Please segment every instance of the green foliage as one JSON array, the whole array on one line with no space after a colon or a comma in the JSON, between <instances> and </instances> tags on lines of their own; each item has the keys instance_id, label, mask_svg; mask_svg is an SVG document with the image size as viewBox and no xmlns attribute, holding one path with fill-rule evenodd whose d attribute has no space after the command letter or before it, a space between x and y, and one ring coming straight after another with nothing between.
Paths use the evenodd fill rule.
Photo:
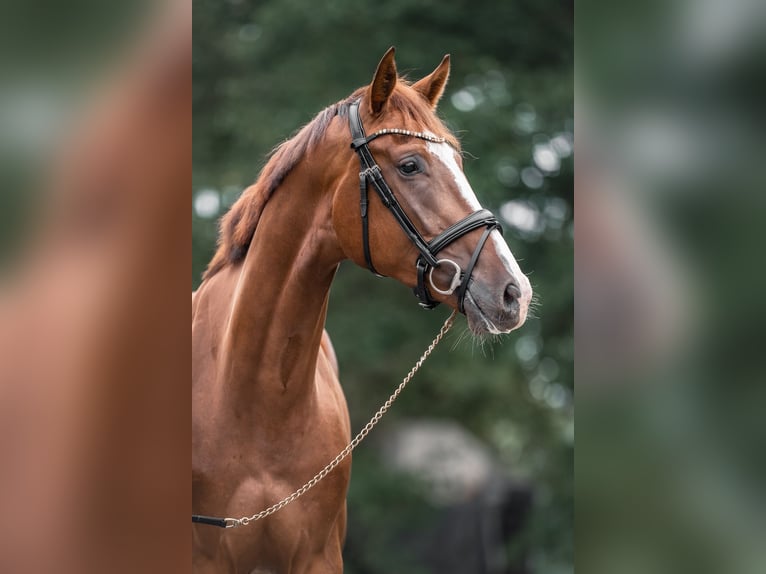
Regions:
<instances>
[{"instance_id":1,"label":"green foliage","mask_svg":"<svg viewBox=\"0 0 766 574\"><path fill-rule=\"evenodd\" d=\"M431 71L448 51L452 56L452 74L439 112L464 143L466 172L483 205L512 219L504 222L508 244L533 283L539 303L536 315L521 330L494 342L479 343L466 336L463 319L420 372L390 415L389 425L398 417L450 418L458 421L488 445L509 474L529 483L535 490L533 511L522 536L509 542L510 552L526 554L533 572L572 572L573 372L573 163L571 152L573 124L572 5L549 1L499 2L484 0L443 2L398 0L378 4L335 0L319 4L308 0L227 1L194 0L194 192L208 188L220 196L223 211L258 174L267 153L321 109L369 81L381 54L395 44L399 70L414 80ZM332 288L328 327L337 351L354 428L364 424L421 353L443 321L446 310L424 313L404 287L345 263ZM347 572L428 572L427 565L397 563L396 526L429 519L427 506L414 490L403 497L400 479L386 483L376 456L368 453L356 456L349 500L350 521L368 536L369 556L347 561ZM214 246L215 218L193 217L193 287L197 284Z\"/></svg>"}]
</instances>

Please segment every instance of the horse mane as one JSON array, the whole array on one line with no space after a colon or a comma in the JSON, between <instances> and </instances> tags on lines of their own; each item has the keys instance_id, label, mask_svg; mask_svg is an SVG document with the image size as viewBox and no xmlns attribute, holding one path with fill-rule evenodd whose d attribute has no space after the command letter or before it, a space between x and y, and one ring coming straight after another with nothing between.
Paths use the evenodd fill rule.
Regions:
<instances>
[{"instance_id":1,"label":"horse mane","mask_svg":"<svg viewBox=\"0 0 766 574\"><path fill-rule=\"evenodd\" d=\"M280 144L271 151L266 164L254 184L246 188L230 209L220 220L217 250L203 275L203 281L211 277L226 266L241 262L246 256L264 206L274 192L305 155L308 150L321 142L332 120L337 116L346 117L350 103L362 96L368 87L358 88L350 97L327 107L297 132L294 136ZM399 77L397 84L387 103L387 110L399 112L412 119L425 129L446 139L455 149L460 150L460 143L435 114L428 103L410 89L407 81Z\"/></svg>"}]
</instances>

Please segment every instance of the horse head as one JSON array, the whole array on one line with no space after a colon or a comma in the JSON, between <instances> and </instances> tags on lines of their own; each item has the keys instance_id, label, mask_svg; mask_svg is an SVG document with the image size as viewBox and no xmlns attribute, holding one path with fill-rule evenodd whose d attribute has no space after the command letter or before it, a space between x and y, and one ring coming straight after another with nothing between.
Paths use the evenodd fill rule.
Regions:
<instances>
[{"instance_id":1,"label":"horse head","mask_svg":"<svg viewBox=\"0 0 766 574\"><path fill-rule=\"evenodd\" d=\"M356 91L352 96L348 111L349 123L343 136L348 143L350 127L352 144L357 153L342 154L330 160L341 172L335 185L332 209L335 232L341 247L347 257L379 274L392 277L415 290L425 307L443 303L464 312L473 333L506 333L521 326L526 319L532 294L531 286L502 237L500 225L489 212L483 210L463 171L459 143L434 113L447 83L450 67L448 54L431 74L412 84L398 77L392 47L380 61L371 84Z\"/></svg>"}]
</instances>

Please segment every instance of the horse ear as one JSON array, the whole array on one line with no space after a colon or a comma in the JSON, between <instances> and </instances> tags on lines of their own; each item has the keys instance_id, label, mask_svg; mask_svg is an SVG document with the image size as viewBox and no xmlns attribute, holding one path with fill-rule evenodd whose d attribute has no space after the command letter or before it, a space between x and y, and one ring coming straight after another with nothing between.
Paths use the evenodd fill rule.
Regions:
<instances>
[{"instance_id":1,"label":"horse ear","mask_svg":"<svg viewBox=\"0 0 766 574\"><path fill-rule=\"evenodd\" d=\"M447 54L436 69L429 75L416 82L412 87L420 93L431 105L434 110L443 94L449 76L450 68L450 55Z\"/></svg>"},{"instance_id":2,"label":"horse ear","mask_svg":"<svg viewBox=\"0 0 766 574\"><path fill-rule=\"evenodd\" d=\"M377 115L381 112L393 91L397 80L397 72L394 59L395 53L395 48L391 47L384 55L379 63L372 83L370 86L370 110L373 115Z\"/></svg>"}]
</instances>

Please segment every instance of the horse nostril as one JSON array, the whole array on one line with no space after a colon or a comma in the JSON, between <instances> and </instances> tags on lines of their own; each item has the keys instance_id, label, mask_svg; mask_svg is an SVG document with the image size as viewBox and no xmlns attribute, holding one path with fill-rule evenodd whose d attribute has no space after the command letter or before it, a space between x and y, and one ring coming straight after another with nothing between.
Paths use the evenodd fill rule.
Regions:
<instances>
[{"instance_id":1,"label":"horse nostril","mask_svg":"<svg viewBox=\"0 0 766 574\"><path fill-rule=\"evenodd\" d=\"M514 283L509 283L505 289L504 298L504 304L506 309L510 309L514 303L518 304L518 301L521 296L521 292L519 287Z\"/></svg>"}]
</instances>

